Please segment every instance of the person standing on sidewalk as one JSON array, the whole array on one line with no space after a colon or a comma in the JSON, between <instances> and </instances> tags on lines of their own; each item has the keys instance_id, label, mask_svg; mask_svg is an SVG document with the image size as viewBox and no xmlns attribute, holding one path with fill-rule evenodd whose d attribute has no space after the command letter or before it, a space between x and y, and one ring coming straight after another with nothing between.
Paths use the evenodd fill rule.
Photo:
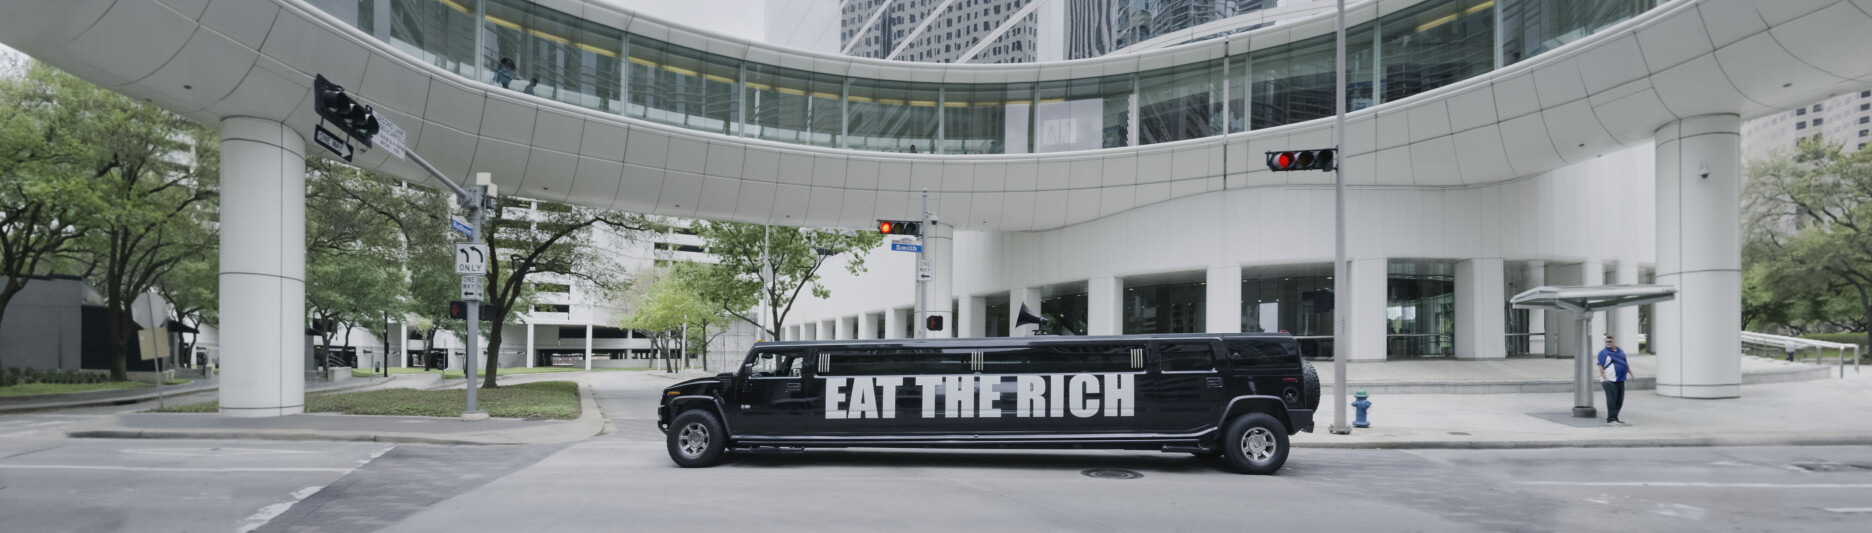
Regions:
<instances>
[{"instance_id":1,"label":"person standing on sidewalk","mask_svg":"<svg viewBox=\"0 0 1872 533\"><path fill-rule=\"evenodd\" d=\"M1619 417L1625 394L1625 385L1631 374L1627 356L1616 344L1613 336L1607 335L1605 339L1605 348L1597 355L1597 364L1600 370L1601 383L1606 395L1606 405L1608 413L1607 424L1625 426Z\"/></svg>"}]
</instances>

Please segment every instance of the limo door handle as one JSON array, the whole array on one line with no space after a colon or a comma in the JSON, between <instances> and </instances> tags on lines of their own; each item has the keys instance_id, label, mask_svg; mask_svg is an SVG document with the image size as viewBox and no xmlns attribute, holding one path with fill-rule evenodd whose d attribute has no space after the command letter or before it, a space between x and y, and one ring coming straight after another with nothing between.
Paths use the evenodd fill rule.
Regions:
<instances>
[{"instance_id":1,"label":"limo door handle","mask_svg":"<svg viewBox=\"0 0 1872 533\"><path fill-rule=\"evenodd\" d=\"M786 383L786 390L790 392L796 392L801 390L801 384L796 382Z\"/></svg>"}]
</instances>

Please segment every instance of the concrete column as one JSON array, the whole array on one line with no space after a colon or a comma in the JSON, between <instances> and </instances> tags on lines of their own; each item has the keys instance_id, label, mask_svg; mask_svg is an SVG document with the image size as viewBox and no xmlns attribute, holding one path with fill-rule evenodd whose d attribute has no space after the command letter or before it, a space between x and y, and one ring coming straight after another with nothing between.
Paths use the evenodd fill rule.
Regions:
<instances>
[{"instance_id":1,"label":"concrete column","mask_svg":"<svg viewBox=\"0 0 1872 533\"><path fill-rule=\"evenodd\" d=\"M1205 333L1241 333L1241 267L1237 265L1211 266L1207 271L1206 280L1206 320Z\"/></svg>"},{"instance_id":2,"label":"concrete column","mask_svg":"<svg viewBox=\"0 0 1872 533\"><path fill-rule=\"evenodd\" d=\"M857 321L857 338L863 340L877 339L877 314L868 312L858 314Z\"/></svg>"},{"instance_id":3,"label":"concrete column","mask_svg":"<svg viewBox=\"0 0 1872 533\"><path fill-rule=\"evenodd\" d=\"M588 324L586 327L585 340L584 360L585 370L590 370L591 366L593 337L593 326Z\"/></svg>"},{"instance_id":4,"label":"concrete column","mask_svg":"<svg viewBox=\"0 0 1872 533\"><path fill-rule=\"evenodd\" d=\"M987 316L987 298L975 296L961 296L959 300L957 312L957 337L973 338L985 336L985 327L988 320L993 318Z\"/></svg>"},{"instance_id":5,"label":"concrete column","mask_svg":"<svg viewBox=\"0 0 1872 533\"><path fill-rule=\"evenodd\" d=\"M222 372L219 396L219 413L234 417L272 417L304 412L305 249L304 140L297 132L279 122L249 117L230 117L222 120L219 296Z\"/></svg>"},{"instance_id":6,"label":"concrete column","mask_svg":"<svg viewBox=\"0 0 1872 533\"><path fill-rule=\"evenodd\" d=\"M1627 351L1635 353L1639 350L1638 337L1639 331L1639 306L1630 306L1610 311L1609 330L1617 339L1618 344ZM1614 268L1614 277L1607 281L1612 284L1625 285L1634 285L1639 283L1638 274L1638 263L1630 260L1620 260Z\"/></svg>"},{"instance_id":7,"label":"concrete column","mask_svg":"<svg viewBox=\"0 0 1872 533\"><path fill-rule=\"evenodd\" d=\"M1455 353L1458 359L1497 359L1506 357L1505 316L1505 267L1502 258L1481 258L1457 262L1455 274L1455 302L1456 306Z\"/></svg>"},{"instance_id":8,"label":"concrete column","mask_svg":"<svg viewBox=\"0 0 1872 533\"><path fill-rule=\"evenodd\" d=\"M408 339L408 325L406 324L399 324L398 350L399 358L399 367L404 368L408 368L410 358L407 353Z\"/></svg>"},{"instance_id":9,"label":"concrete column","mask_svg":"<svg viewBox=\"0 0 1872 533\"><path fill-rule=\"evenodd\" d=\"M1533 354L1544 354L1553 353L1548 350L1549 343L1544 334L1548 331L1544 310L1528 310L1529 348L1529 352ZM1528 261L1528 288L1544 286L1546 278L1546 263L1542 261Z\"/></svg>"},{"instance_id":10,"label":"concrete column","mask_svg":"<svg viewBox=\"0 0 1872 533\"><path fill-rule=\"evenodd\" d=\"M1017 288L1010 291L1009 296L1009 314L1006 318L1011 337L1032 336L1035 332L1033 327L1019 328L1015 326L1019 316L1020 307L1025 304L1029 311L1037 315L1042 315L1042 300L1040 290L1035 288Z\"/></svg>"},{"instance_id":11,"label":"concrete column","mask_svg":"<svg viewBox=\"0 0 1872 533\"><path fill-rule=\"evenodd\" d=\"M842 316L834 319L835 340L850 340L855 338L854 325Z\"/></svg>"},{"instance_id":12,"label":"concrete column","mask_svg":"<svg viewBox=\"0 0 1872 533\"><path fill-rule=\"evenodd\" d=\"M1348 361L1384 361L1387 355L1387 345L1388 321L1386 315L1388 267L1387 258L1365 258L1350 261L1348 287L1351 296L1345 299L1351 306L1346 312L1346 338L1343 346L1335 346L1335 350L1344 349Z\"/></svg>"},{"instance_id":13,"label":"concrete column","mask_svg":"<svg viewBox=\"0 0 1872 533\"><path fill-rule=\"evenodd\" d=\"M926 228L924 257L932 261L933 271L931 280L925 283L924 316L916 317L915 325L924 338L954 338L956 332L952 290L953 268L953 226L939 223ZM945 325L941 331L926 331L926 316L941 316Z\"/></svg>"},{"instance_id":14,"label":"concrete column","mask_svg":"<svg viewBox=\"0 0 1872 533\"><path fill-rule=\"evenodd\" d=\"M828 320L821 320L815 323L815 340L834 340L837 338L834 326Z\"/></svg>"},{"instance_id":15,"label":"concrete column","mask_svg":"<svg viewBox=\"0 0 1872 533\"><path fill-rule=\"evenodd\" d=\"M534 361L535 357L535 330L534 325L529 322L523 323L526 330L526 349L524 356L527 368L533 368L535 365Z\"/></svg>"},{"instance_id":16,"label":"concrete column","mask_svg":"<svg viewBox=\"0 0 1872 533\"><path fill-rule=\"evenodd\" d=\"M905 316L903 310L899 309L887 309L884 313L885 330L884 339L899 339L904 338L904 332L906 329L904 323Z\"/></svg>"},{"instance_id":17,"label":"concrete column","mask_svg":"<svg viewBox=\"0 0 1872 533\"><path fill-rule=\"evenodd\" d=\"M1117 335L1123 333L1122 306L1123 280L1114 276L1088 279L1088 335Z\"/></svg>"},{"instance_id":18,"label":"concrete column","mask_svg":"<svg viewBox=\"0 0 1872 533\"><path fill-rule=\"evenodd\" d=\"M1654 349L1658 354L1657 394L1667 396L1697 398L1727 398L1740 396L1740 287L1739 200L1740 180L1739 116L1726 114L1691 117L1667 124L1654 135L1656 155L1657 283L1677 287L1676 300L1654 304Z\"/></svg>"}]
</instances>

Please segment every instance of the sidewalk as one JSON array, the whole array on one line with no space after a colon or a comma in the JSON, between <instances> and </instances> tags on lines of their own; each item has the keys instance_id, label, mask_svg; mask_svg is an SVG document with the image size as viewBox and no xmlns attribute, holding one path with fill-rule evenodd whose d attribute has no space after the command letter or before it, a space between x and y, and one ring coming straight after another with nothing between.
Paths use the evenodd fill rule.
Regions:
<instances>
[{"instance_id":1,"label":"sidewalk","mask_svg":"<svg viewBox=\"0 0 1872 533\"><path fill-rule=\"evenodd\" d=\"M1518 393L1569 393L1573 390L1574 360L1570 358L1517 357L1508 359L1476 360L1435 359L1347 363L1348 387L1353 390L1363 389L1372 394L1495 394ZM1838 375L1838 366L1797 363L1743 355L1741 362L1744 385L1822 379ZM1654 390L1658 356L1634 353L1629 358L1635 380L1628 385L1628 390ZM1330 360L1312 362L1318 371L1325 392L1331 394L1335 366Z\"/></svg>"},{"instance_id":2,"label":"sidewalk","mask_svg":"<svg viewBox=\"0 0 1872 533\"><path fill-rule=\"evenodd\" d=\"M73 438L222 439L360 441L433 444L539 444L577 441L597 435L604 430L606 418L597 406L590 384L578 377L581 409L580 417L571 421L495 418L473 421L450 418L407 416L304 414L263 418L233 418L214 414L138 413L114 415L75 425L66 433Z\"/></svg>"},{"instance_id":3,"label":"sidewalk","mask_svg":"<svg viewBox=\"0 0 1872 533\"><path fill-rule=\"evenodd\" d=\"M1371 394L1368 418L1373 427L1355 430L1349 435L1332 435L1329 430L1335 416L1332 395L1326 395L1315 418L1316 431L1293 436L1295 447L1368 448L1488 448L1809 445L1835 444L1872 445L1872 410L1864 407L1863 400L1872 396L1872 372L1856 373L1848 368L1845 378L1829 377L1796 383L1745 384L1740 398L1707 400L1662 397L1650 390L1629 390L1620 418L1630 425L1622 427L1605 425L1604 394L1595 388L1592 400L1599 413L1595 419L1572 418L1573 392L1504 394ZM1355 413L1348 411L1348 423Z\"/></svg>"}]
</instances>

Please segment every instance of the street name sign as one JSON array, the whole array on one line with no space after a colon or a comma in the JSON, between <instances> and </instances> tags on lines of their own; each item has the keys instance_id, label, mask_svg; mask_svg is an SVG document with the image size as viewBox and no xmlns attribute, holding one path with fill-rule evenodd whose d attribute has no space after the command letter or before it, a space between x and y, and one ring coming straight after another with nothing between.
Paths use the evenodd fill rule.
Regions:
<instances>
[{"instance_id":1,"label":"street name sign","mask_svg":"<svg viewBox=\"0 0 1872 533\"><path fill-rule=\"evenodd\" d=\"M348 162L353 161L353 149L344 139L330 132L321 126L315 125L315 132L314 139L316 143Z\"/></svg>"},{"instance_id":2,"label":"street name sign","mask_svg":"<svg viewBox=\"0 0 1872 533\"><path fill-rule=\"evenodd\" d=\"M460 298L465 301L477 302L483 299L483 276L474 274L468 274L461 277Z\"/></svg>"},{"instance_id":3,"label":"street name sign","mask_svg":"<svg viewBox=\"0 0 1872 533\"><path fill-rule=\"evenodd\" d=\"M489 249L487 243L456 243L455 270L457 274L473 274L478 275L487 273L487 261L489 254Z\"/></svg>"},{"instance_id":4,"label":"street name sign","mask_svg":"<svg viewBox=\"0 0 1872 533\"><path fill-rule=\"evenodd\" d=\"M372 140L377 146L386 150L391 154L401 159L407 159L405 146L406 134L400 127L395 124L383 113L373 111L378 120L379 130Z\"/></svg>"},{"instance_id":5,"label":"street name sign","mask_svg":"<svg viewBox=\"0 0 1872 533\"><path fill-rule=\"evenodd\" d=\"M458 217L451 217L450 228L472 239L474 236L474 231L471 225L466 221Z\"/></svg>"},{"instance_id":6,"label":"street name sign","mask_svg":"<svg viewBox=\"0 0 1872 533\"><path fill-rule=\"evenodd\" d=\"M915 244L897 243L892 243L890 248L894 251L913 252L921 252L923 246Z\"/></svg>"}]
</instances>

